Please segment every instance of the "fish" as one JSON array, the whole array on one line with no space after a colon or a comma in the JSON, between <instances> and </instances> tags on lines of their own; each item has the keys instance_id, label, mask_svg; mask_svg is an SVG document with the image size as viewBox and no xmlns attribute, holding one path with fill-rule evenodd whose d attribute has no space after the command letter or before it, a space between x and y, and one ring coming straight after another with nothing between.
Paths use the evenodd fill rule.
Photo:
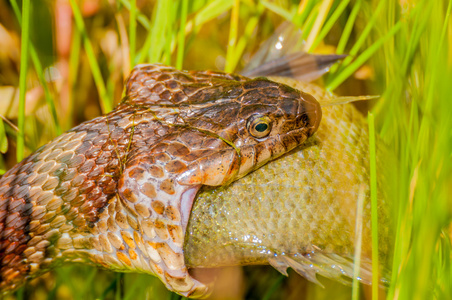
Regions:
<instances>
[{"instance_id":1,"label":"fish","mask_svg":"<svg viewBox=\"0 0 452 300\"><path fill-rule=\"evenodd\" d=\"M367 285L372 283L372 246L369 155L369 134L366 119L351 103L330 105L335 102L342 103L340 98L311 83L306 83L290 78L270 78L307 92L314 96L322 106L322 121L316 134L301 146L280 158L226 187L202 190L194 203L188 226L184 249L187 266L194 268L209 268L236 265L270 265L286 276L289 267L307 279L321 285L316 274L347 284L354 278L354 255L357 248L357 224L361 224L362 230L359 235L362 241L360 270L358 279ZM390 230L390 208L384 173L380 173L378 184L378 229L381 284L387 285L389 273L387 269L392 242ZM382 172L390 163L390 151L380 142L377 151L377 169ZM361 213L358 204L361 196L363 204Z\"/></svg>"},{"instance_id":2,"label":"fish","mask_svg":"<svg viewBox=\"0 0 452 300\"><path fill-rule=\"evenodd\" d=\"M270 265L284 275L288 276L287 269L291 268L304 278L321 286L318 275L349 285L354 278L365 284L372 284L372 227L371 220L369 132L366 119L351 102L375 99L379 96L338 96L311 82L329 71L331 66L347 55L311 55L302 50L303 43L301 31L287 22L281 25L269 39L265 41L243 71L246 76L264 76L310 94L319 101L322 108L322 121L315 135L289 153L228 186L202 189L194 203L187 230L184 247L187 266L197 270L227 266ZM391 209L389 184L386 179L389 167L397 162L389 147L376 136L377 197L378 229L379 285L383 287L389 285L391 252L394 243L390 215ZM355 254L359 254L359 265L355 266Z\"/></svg>"}]
</instances>

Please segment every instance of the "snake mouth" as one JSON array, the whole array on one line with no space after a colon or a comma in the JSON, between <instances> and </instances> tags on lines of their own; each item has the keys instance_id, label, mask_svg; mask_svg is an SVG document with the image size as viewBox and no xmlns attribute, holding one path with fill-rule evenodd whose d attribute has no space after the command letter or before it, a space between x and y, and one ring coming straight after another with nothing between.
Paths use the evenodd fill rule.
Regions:
<instances>
[{"instance_id":1,"label":"snake mouth","mask_svg":"<svg viewBox=\"0 0 452 300\"><path fill-rule=\"evenodd\" d=\"M309 137L309 131L310 130L305 127L301 128L299 128L278 136L277 141L282 147L283 148L279 149L278 153L273 153L274 156L279 156L284 154L290 151L305 142Z\"/></svg>"},{"instance_id":2,"label":"snake mouth","mask_svg":"<svg viewBox=\"0 0 452 300\"><path fill-rule=\"evenodd\" d=\"M201 185L196 185L186 190L181 196L181 205L180 209L181 213L182 225L183 233L186 230L190 216L192 207L197 193L201 187Z\"/></svg>"}]
</instances>

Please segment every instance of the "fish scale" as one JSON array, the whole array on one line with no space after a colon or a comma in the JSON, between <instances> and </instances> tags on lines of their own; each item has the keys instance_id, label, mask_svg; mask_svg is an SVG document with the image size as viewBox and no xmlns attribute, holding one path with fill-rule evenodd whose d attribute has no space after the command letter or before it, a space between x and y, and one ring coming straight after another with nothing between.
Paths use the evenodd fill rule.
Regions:
<instances>
[{"instance_id":1,"label":"fish scale","mask_svg":"<svg viewBox=\"0 0 452 300\"><path fill-rule=\"evenodd\" d=\"M322 122L316 134L300 147L225 188L207 188L199 194L193 208L186 237L185 249L187 266L200 268L239 265L271 264L284 273L289 266L312 281L316 281L315 273L345 282L353 278L353 257L355 249L356 208L361 186L364 192L364 203L362 225L362 259L360 279L366 283L371 283L371 216L368 135L367 124L361 113L351 104L323 106ZM382 267L382 285L387 280L388 274L383 266L388 262L391 239L389 228L389 207L384 173L378 177L379 254ZM328 104L335 96L314 85L285 78L272 78L314 95L320 103ZM381 173L392 160L382 141L377 148L377 168Z\"/></svg>"}]
</instances>

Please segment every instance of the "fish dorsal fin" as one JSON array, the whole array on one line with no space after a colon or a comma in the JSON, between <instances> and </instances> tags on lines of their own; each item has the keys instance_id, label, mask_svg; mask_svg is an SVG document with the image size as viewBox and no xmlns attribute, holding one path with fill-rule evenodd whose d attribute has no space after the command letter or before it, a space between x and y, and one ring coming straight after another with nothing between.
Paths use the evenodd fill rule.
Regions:
<instances>
[{"instance_id":1,"label":"fish dorsal fin","mask_svg":"<svg viewBox=\"0 0 452 300\"><path fill-rule=\"evenodd\" d=\"M319 102L322 108L323 107L344 104L357 101L364 101L376 99L380 97L381 96L376 95L372 95L354 96L336 96L332 95L334 96L323 98L324 99L319 99Z\"/></svg>"},{"instance_id":2,"label":"fish dorsal fin","mask_svg":"<svg viewBox=\"0 0 452 300\"><path fill-rule=\"evenodd\" d=\"M363 101L376 99L381 96L375 95L347 96L338 96L333 93L322 88L313 83L308 83L297 80L293 78L289 78L280 76L276 76L274 77L269 77L269 79L287 84L293 86L297 89L312 95L320 103L321 107L324 107L344 104L356 101Z\"/></svg>"},{"instance_id":3,"label":"fish dorsal fin","mask_svg":"<svg viewBox=\"0 0 452 300\"><path fill-rule=\"evenodd\" d=\"M339 60L347 56L345 55L315 55L306 53L303 49L305 43L302 39L302 31L290 22L285 22L276 29L274 34L261 45L259 49L253 56L247 66L242 70L242 74L248 77L267 76L280 76L289 77L308 82L312 81L320 77L325 73L328 72L330 67Z\"/></svg>"}]
</instances>

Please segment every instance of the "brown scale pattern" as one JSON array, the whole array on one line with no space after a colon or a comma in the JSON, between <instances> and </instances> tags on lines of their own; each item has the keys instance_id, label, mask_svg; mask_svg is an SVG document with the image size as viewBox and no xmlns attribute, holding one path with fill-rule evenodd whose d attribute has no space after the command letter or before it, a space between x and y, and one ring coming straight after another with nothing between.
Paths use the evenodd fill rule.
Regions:
<instances>
[{"instance_id":1,"label":"brown scale pattern","mask_svg":"<svg viewBox=\"0 0 452 300\"><path fill-rule=\"evenodd\" d=\"M313 97L284 85L264 79L253 79L219 72L185 72L158 65L142 65L135 68L130 75L125 99L115 110L105 116L84 123L65 133L41 148L6 173L0 180L0 291L12 291L27 279L37 276L61 261L83 261L119 271L133 271L151 273L157 276L172 290L186 296L199 297L206 294L207 287L190 277L184 261L183 240L194 197L202 185L223 185L237 179L304 142L319 126L321 114L320 107ZM271 127L268 136L256 138L250 132L249 121L257 115L265 115Z\"/></svg>"}]
</instances>

